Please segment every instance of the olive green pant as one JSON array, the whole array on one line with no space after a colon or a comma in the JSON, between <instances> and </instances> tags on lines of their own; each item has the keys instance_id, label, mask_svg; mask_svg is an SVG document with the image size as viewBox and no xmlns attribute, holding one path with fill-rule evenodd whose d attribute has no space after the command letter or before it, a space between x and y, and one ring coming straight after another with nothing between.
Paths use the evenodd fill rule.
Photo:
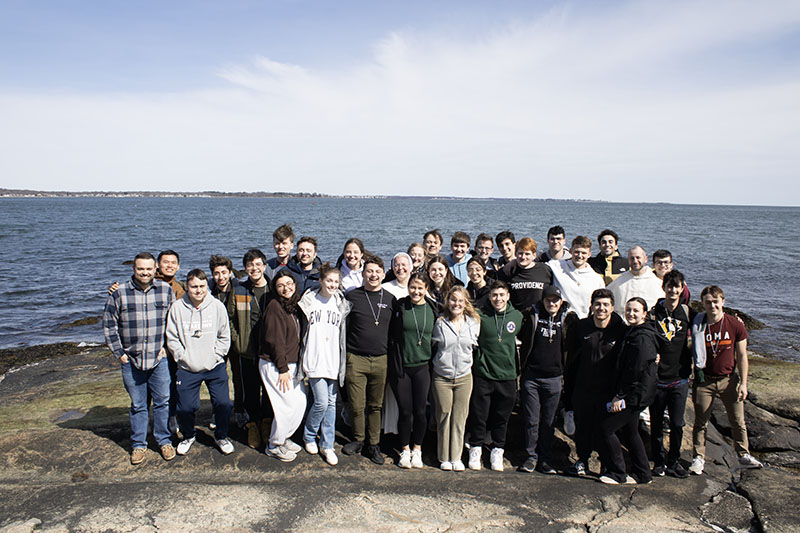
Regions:
<instances>
[{"instance_id":1,"label":"olive green pant","mask_svg":"<svg viewBox=\"0 0 800 533\"><path fill-rule=\"evenodd\" d=\"M380 440L381 424L381 417L387 372L387 355L369 356L363 356L347 352L346 359L345 387L347 393L352 425L354 441L364 441L370 445L378 445Z\"/></svg>"},{"instance_id":2,"label":"olive green pant","mask_svg":"<svg viewBox=\"0 0 800 533\"><path fill-rule=\"evenodd\" d=\"M437 425L437 446L438 458L440 462L453 462L461 460L464 446L464 438L466 422L469 409L469 403L473 385L473 377L471 373L461 377L453 379L445 378L433 373L432 387Z\"/></svg>"}]
</instances>

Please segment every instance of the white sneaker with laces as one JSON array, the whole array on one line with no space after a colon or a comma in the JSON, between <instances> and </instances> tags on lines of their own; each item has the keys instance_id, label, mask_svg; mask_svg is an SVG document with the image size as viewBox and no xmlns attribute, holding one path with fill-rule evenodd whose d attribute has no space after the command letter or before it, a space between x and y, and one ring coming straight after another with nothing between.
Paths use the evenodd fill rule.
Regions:
<instances>
[{"instance_id":1,"label":"white sneaker with laces","mask_svg":"<svg viewBox=\"0 0 800 533\"><path fill-rule=\"evenodd\" d=\"M266 454L274 457L284 462L291 462L295 460L297 456L295 452L288 450L285 446L281 445L273 448L268 447L265 451Z\"/></svg>"},{"instance_id":2,"label":"white sneaker with laces","mask_svg":"<svg viewBox=\"0 0 800 533\"><path fill-rule=\"evenodd\" d=\"M312 455L315 455L319 453L319 449L317 443L312 441L313 442L306 442L305 444L305 448L306 452Z\"/></svg>"},{"instance_id":3,"label":"white sneaker with laces","mask_svg":"<svg viewBox=\"0 0 800 533\"><path fill-rule=\"evenodd\" d=\"M482 452L482 446L472 446L469 451L468 465L471 470L481 470L482 466L481 462Z\"/></svg>"},{"instance_id":4,"label":"white sneaker with laces","mask_svg":"<svg viewBox=\"0 0 800 533\"><path fill-rule=\"evenodd\" d=\"M228 438L224 438L215 441L216 445L224 455L228 455L232 453L234 449L233 445Z\"/></svg>"},{"instance_id":5,"label":"white sneaker with laces","mask_svg":"<svg viewBox=\"0 0 800 533\"><path fill-rule=\"evenodd\" d=\"M457 460L452 463L452 465L453 471L460 472L466 471L465 470L465 466L461 460Z\"/></svg>"},{"instance_id":6,"label":"white sneaker with laces","mask_svg":"<svg viewBox=\"0 0 800 533\"><path fill-rule=\"evenodd\" d=\"M411 469L411 453L409 449L403 449L400 454L398 464L399 468Z\"/></svg>"},{"instance_id":7,"label":"white sneaker with laces","mask_svg":"<svg viewBox=\"0 0 800 533\"><path fill-rule=\"evenodd\" d=\"M338 464L338 458L334 450L335 449L322 449L322 455L325 460L329 465L334 466Z\"/></svg>"},{"instance_id":8,"label":"white sneaker with laces","mask_svg":"<svg viewBox=\"0 0 800 533\"><path fill-rule=\"evenodd\" d=\"M423 468L424 466L422 460L422 456L421 449L413 449L411 452L411 464L412 468Z\"/></svg>"},{"instance_id":9,"label":"white sneaker with laces","mask_svg":"<svg viewBox=\"0 0 800 533\"><path fill-rule=\"evenodd\" d=\"M176 449L176 453L180 455L186 455L191 447L194 443L196 438L192 436L192 438L182 440L178 445Z\"/></svg>"},{"instance_id":10,"label":"white sneaker with laces","mask_svg":"<svg viewBox=\"0 0 800 533\"><path fill-rule=\"evenodd\" d=\"M302 450L302 447L291 440L287 439L282 446L291 452L295 453L295 454Z\"/></svg>"},{"instance_id":11,"label":"white sneaker with laces","mask_svg":"<svg viewBox=\"0 0 800 533\"><path fill-rule=\"evenodd\" d=\"M764 465L757 459L748 453L739 456L739 464L742 466L752 468L760 468Z\"/></svg>"},{"instance_id":12,"label":"white sneaker with laces","mask_svg":"<svg viewBox=\"0 0 800 533\"><path fill-rule=\"evenodd\" d=\"M699 456L695 456L688 470L691 474L698 475L702 475L704 468L704 462L705 464L704 458Z\"/></svg>"},{"instance_id":13,"label":"white sneaker with laces","mask_svg":"<svg viewBox=\"0 0 800 533\"><path fill-rule=\"evenodd\" d=\"M490 466L493 471L504 471L504 466L503 459L504 451L502 448L492 448L490 455Z\"/></svg>"},{"instance_id":14,"label":"white sneaker with laces","mask_svg":"<svg viewBox=\"0 0 800 533\"><path fill-rule=\"evenodd\" d=\"M453 465L454 464L449 461L442 461L440 465L441 470L446 471L452 471L453 469Z\"/></svg>"}]
</instances>

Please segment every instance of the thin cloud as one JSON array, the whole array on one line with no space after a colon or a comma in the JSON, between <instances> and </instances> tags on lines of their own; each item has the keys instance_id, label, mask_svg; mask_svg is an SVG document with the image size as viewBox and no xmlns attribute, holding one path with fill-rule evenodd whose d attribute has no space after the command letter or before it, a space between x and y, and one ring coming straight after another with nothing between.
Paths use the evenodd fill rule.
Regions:
<instances>
[{"instance_id":1,"label":"thin cloud","mask_svg":"<svg viewBox=\"0 0 800 533\"><path fill-rule=\"evenodd\" d=\"M785 184L795 178L800 159L795 153L800 134L800 84L796 70L741 63L734 72L715 61L750 45L775 40L800 28L800 3L784 2L756 5L750 2L650 2L625 4L609 11L581 12L577 6L561 6L533 20L524 20L465 39L410 31L390 33L350 67L329 72L257 56L249 64L222 66L218 75L229 83L229 88L170 94L90 95L0 94L4 123L0 139L9 148L0 168L12 186L58 189L299 190L340 194L454 194L471 196L568 197L631 201L799 204L800 196L788 197ZM664 196L663 188L641 185L668 179L675 196ZM749 186L755 179L762 185L755 191Z\"/></svg>"}]
</instances>

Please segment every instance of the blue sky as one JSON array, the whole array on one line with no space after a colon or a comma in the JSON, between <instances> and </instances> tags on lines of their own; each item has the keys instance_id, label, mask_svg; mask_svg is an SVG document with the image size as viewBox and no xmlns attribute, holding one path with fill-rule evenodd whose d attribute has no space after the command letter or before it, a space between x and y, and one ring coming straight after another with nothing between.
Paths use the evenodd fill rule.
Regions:
<instances>
[{"instance_id":1,"label":"blue sky","mask_svg":"<svg viewBox=\"0 0 800 533\"><path fill-rule=\"evenodd\" d=\"M800 205L800 55L800 3L794 1L498 2L307 2L303 1L245 2L37 2L0 0L0 138L5 150L0 162L1 187L55 190L280 190L348 194L433 194L738 204Z\"/></svg>"}]
</instances>

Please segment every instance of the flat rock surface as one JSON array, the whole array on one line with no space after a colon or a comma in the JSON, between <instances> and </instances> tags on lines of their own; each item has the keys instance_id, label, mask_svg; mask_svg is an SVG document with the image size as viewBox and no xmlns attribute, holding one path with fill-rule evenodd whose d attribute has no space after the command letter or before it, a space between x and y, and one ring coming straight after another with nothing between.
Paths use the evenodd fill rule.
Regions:
<instances>
[{"instance_id":1,"label":"flat rock surface","mask_svg":"<svg viewBox=\"0 0 800 533\"><path fill-rule=\"evenodd\" d=\"M592 477L582 479L515 472L523 457L517 452L507 453L506 471L443 472L434 466L432 446L426 446L424 470L402 470L393 465L397 455L386 445L387 465L377 466L359 456L340 456L340 465L331 468L318 457L301 452L296 462L282 463L246 446L242 431L232 431L235 453L224 457L214 446L210 433L204 426L188 455L165 463L153 446L143 464L136 467L129 465L128 402L116 362L103 350L96 349L35 364L4 376L0 388L0 531L192 531L196 530L427 531L711 531L723 525L737 531L753 512L766 531L784 531L797 526L793 505L798 499L797 476L770 467L757 472L730 471L735 459L722 434L710 427L707 474L680 480L664 476L645 486L605 486ZM570 440L559 433L556 441L557 468L564 468L573 452ZM729 496L726 491L740 475L750 502ZM204 400L197 426L208 420L208 402ZM689 449L690 423L684 435L684 449ZM702 508L716 496L722 503Z\"/></svg>"}]
</instances>

